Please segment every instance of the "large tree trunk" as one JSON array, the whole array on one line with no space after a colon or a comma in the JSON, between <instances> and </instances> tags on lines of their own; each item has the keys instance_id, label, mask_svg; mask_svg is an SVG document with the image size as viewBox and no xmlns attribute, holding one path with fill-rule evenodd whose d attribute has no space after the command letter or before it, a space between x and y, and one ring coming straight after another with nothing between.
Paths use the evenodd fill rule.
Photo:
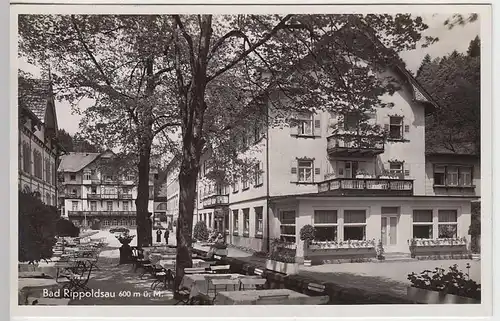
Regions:
<instances>
[{"instance_id":1,"label":"large tree trunk","mask_svg":"<svg viewBox=\"0 0 500 321\"><path fill-rule=\"evenodd\" d=\"M138 168L138 192L136 200L136 207L137 215L136 213L137 225L137 246L141 248L148 245L151 237L152 237L150 218L151 213L148 212L149 194L149 185L150 163L151 144L147 142L144 142L140 149Z\"/></svg>"}]
</instances>

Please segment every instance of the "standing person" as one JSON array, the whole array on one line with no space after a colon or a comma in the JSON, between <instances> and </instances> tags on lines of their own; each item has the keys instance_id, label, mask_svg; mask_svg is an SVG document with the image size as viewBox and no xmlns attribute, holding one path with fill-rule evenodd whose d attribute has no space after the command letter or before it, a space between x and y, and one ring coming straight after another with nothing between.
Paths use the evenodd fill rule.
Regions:
<instances>
[{"instance_id":1,"label":"standing person","mask_svg":"<svg viewBox=\"0 0 500 321\"><path fill-rule=\"evenodd\" d=\"M170 230L166 229L164 235L165 240L166 244L167 245L168 245L169 231Z\"/></svg>"},{"instance_id":2,"label":"standing person","mask_svg":"<svg viewBox=\"0 0 500 321\"><path fill-rule=\"evenodd\" d=\"M156 241L157 243L161 243L161 239L162 233L161 229L157 229L156 236Z\"/></svg>"}]
</instances>

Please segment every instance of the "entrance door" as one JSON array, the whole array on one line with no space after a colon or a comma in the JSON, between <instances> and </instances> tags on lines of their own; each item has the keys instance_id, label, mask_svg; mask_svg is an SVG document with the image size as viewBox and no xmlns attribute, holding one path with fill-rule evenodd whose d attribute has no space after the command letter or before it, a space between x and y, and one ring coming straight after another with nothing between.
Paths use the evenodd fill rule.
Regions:
<instances>
[{"instance_id":1,"label":"entrance door","mask_svg":"<svg viewBox=\"0 0 500 321\"><path fill-rule=\"evenodd\" d=\"M398 216L395 215L391 216L387 216L385 215L381 217L381 238L384 249L387 252L393 252L397 250L397 240L398 236L397 234Z\"/></svg>"}]
</instances>

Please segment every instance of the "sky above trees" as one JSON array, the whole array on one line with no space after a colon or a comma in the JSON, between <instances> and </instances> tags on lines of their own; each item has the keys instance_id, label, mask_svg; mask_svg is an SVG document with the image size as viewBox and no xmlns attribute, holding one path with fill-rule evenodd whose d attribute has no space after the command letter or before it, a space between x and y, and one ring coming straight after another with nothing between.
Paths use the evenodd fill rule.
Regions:
<instances>
[{"instance_id":1,"label":"sky above trees","mask_svg":"<svg viewBox=\"0 0 500 321\"><path fill-rule=\"evenodd\" d=\"M451 30L444 25L444 21L450 16L447 14L422 15L423 20L430 28L423 33L423 36L431 36L440 38L438 42L426 48L418 48L415 50L401 52L400 55L405 62L409 70L414 73L420 65L425 55L428 54L433 58L445 56L455 50L461 53L466 52L470 41L476 36L480 34L480 25L479 20L464 26L457 26ZM83 116L72 112L70 104L63 102L56 102L56 107L59 127L65 130L70 134L76 134L79 130L78 125ZM35 76L39 76L40 72L38 68L27 63L19 59L19 68L23 70L31 73ZM89 106L93 103L87 99L83 99L80 103L81 106Z\"/></svg>"}]
</instances>

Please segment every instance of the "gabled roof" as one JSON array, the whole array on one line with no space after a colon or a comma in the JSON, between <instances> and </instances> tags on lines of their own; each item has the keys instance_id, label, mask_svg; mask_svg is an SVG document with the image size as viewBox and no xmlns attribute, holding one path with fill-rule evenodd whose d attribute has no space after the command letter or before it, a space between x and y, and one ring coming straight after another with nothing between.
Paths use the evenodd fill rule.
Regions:
<instances>
[{"instance_id":1,"label":"gabled roof","mask_svg":"<svg viewBox=\"0 0 500 321\"><path fill-rule=\"evenodd\" d=\"M49 100L52 95L52 91L51 87L50 82L45 80L39 79L35 79L25 78L20 76L18 79L18 103L20 108L25 108L29 110L37 117L40 122L44 123Z\"/></svg>"},{"instance_id":2,"label":"gabled roof","mask_svg":"<svg viewBox=\"0 0 500 321\"><path fill-rule=\"evenodd\" d=\"M58 171L63 172L76 172L80 171L99 157L102 153L87 153L71 152L62 156Z\"/></svg>"}]
</instances>

